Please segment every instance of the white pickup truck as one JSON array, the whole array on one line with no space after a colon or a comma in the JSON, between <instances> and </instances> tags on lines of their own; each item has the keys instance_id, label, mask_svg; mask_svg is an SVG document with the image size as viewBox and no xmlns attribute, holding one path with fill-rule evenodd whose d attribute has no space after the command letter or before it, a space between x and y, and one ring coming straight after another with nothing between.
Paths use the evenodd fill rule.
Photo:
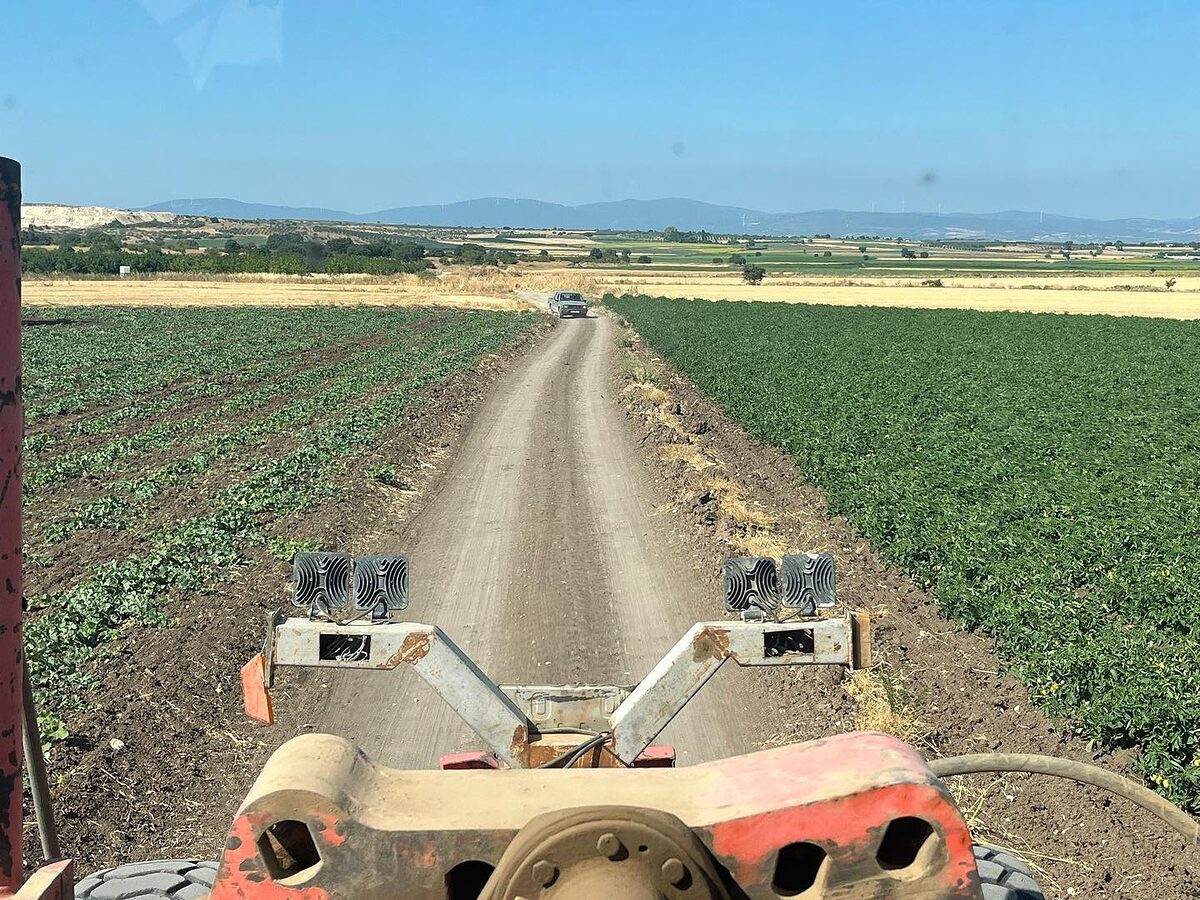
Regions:
<instances>
[{"instance_id":1,"label":"white pickup truck","mask_svg":"<svg viewBox=\"0 0 1200 900\"><path fill-rule=\"evenodd\" d=\"M548 305L551 313L556 313L559 318L576 317L588 317L588 306L586 301L580 293L567 291L557 291L549 298Z\"/></svg>"}]
</instances>

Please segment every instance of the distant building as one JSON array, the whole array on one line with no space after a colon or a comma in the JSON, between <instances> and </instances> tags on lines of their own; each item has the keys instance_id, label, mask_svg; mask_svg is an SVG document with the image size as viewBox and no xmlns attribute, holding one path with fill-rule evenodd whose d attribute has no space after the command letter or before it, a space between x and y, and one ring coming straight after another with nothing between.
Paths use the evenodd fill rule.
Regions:
<instances>
[{"instance_id":1,"label":"distant building","mask_svg":"<svg viewBox=\"0 0 1200 900\"><path fill-rule=\"evenodd\" d=\"M132 274L131 266L127 265L121 265L119 268L119 275L122 277L128 276Z\"/></svg>"}]
</instances>

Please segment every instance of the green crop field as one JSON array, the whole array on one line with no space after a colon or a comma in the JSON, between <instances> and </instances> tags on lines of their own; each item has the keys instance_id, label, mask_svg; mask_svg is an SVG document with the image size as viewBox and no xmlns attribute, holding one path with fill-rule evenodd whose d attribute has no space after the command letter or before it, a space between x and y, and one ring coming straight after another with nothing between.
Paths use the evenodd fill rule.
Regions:
<instances>
[{"instance_id":1,"label":"green crop field","mask_svg":"<svg viewBox=\"0 0 1200 900\"><path fill-rule=\"evenodd\" d=\"M1200 323L1091 316L835 307L608 297L611 306L754 435L791 453L806 476L826 491L832 512L847 515L887 558L928 587L946 614L995 636L1006 659L1042 706L1103 746L1141 748L1137 766L1166 796L1200 810L1200 396Z\"/></svg>"},{"instance_id":2,"label":"green crop field","mask_svg":"<svg viewBox=\"0 0 1200 900\"><path fill-rule=\"evenodd\" d=\"M447 379L534 325L535 314L422 309L314 308L293 309L26 307L23 345L28 431L25 450L26 560L29 596L26 647L44 729L49 737L65 737L71 712L87 693L92 660L129 626L169 622L171 599L185 592L204 592L232 570L269 554L287 560L296 545L274 523L339 495L346 467L378 446L423 399L423 389ZM385 464L378 480L395 476Z\"/></svg>"}]
</instances>

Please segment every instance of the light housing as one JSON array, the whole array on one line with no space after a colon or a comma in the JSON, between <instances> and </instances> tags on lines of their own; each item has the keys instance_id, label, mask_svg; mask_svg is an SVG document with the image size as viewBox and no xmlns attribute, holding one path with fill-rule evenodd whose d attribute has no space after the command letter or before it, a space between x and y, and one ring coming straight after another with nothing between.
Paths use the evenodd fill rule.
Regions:
<instances>
[{"instance_id":1,"label":"light housing","mask_svg":"<svg viewBox=\"0 0 1200 900\"><path fill-rule=\"evenodd\" d=\"M373 620L389 619L393 611L405 610L409 603L409 560L403 556L365 556L356 558L354 568L354 606L356 610L369 611Z\"/></svg>"},{"instance_id":2,"label":"light housing","mask_svg":"<svg viewBox=\"0 0 1200 900\"><path fill-rule=\"evenodd\" d=\"M756 610L766 614L771 614L778 610L780 602L778 575L775 560L764 557L728 558L724 564L725 607L727 611L741 614L752 613Z\"/></svg>"},{"instance_id":3,"label":"light housing","mask_svg":"<svg viewBox=\"0 0 1200 900\"><path fill-rule=\"evenodd\" d=\"M797 610L802 616L816 616L819 609L831 608L836 603L836 571L835 558L831 552L784 555L781 566L782 602L784 607Z\"/></svg>"},{"instance_id":4,"label":"light housing","mask_svg":"<svg viewBox=\"0 0 1200 900\"><path fill-rule=\"evenodd\" d=\"M351 557L347 554L331 553L296 553L293 559L293 606L308 610L310 616L329 616L332 611L347 608L350 596Z\"/></svg>"}]
</instances>

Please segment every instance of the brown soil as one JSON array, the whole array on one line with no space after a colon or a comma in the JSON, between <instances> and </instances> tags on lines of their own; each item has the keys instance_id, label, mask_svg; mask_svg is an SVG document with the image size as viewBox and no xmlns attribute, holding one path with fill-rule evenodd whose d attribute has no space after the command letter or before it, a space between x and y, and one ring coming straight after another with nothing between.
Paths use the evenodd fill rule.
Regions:
<instances>
[{"instance_id":1,"label":"brown soil","mask_svg":"<svg viewBox=\"0 0 1200 900\"><path fill-rule=\"evenodd\" d=\"M849 607L876 610L875 646L880 676L892 693L891 709L862 708L852 700L840 673L780 671L771 696L781 715L780 741L815 738L859 727L880 727L896 720L928 757L977 752L1039 753L1087 761L1128 775L1134 755L1095 753L1064 724L1053 722L1031 705L1026 689L1004 673L990 637L966 633L939 615L934 599L899 571L887 565L844 517L829 516L822 492L804 481L790 457L756 440L630 333L632 348L621 377L628 384L649 374L670 399L631 404L629 415L649 447L688 441L722 466L714 471L740 485L745 499L774 518L778 524L757 539L793 551L833 551L837 559L839 600ZM1033 776L957 778L951 785L978 839L1016 851L1037 868L1048 897L1116 897L1137 900L1200 897L1200 854L1152 815L1127 802L1070 782ZM673 507L690 522L695 553L709 559L714 585L721 560L747 541L747 528L715 510L716 503L698 482L701 475L684 462L666 462L652 449L648 456L659 473ZM663 425L664 405L680 429Z\"/></svg>"},{"instance_id":2,"label":"brown soil","mask_svg":"<svg viewBox=\"0 0 1200 900\"><path fill-rule=\"evenodd\" d=\"M158 629L136 627L91 666L101 685L88 699L88 708L67 720L72 738L50 750L49 765L64 853L75 858L79 876L103 867L146 859L194 856L216 858L235 810L270 752L290 734L256 727L243 716L238 668L261 646L266 611L287 603L290 566L256 547L247 563L209 595L176 597L167 609L179 625ZM374 456L391 461L418 490L428 484L433 471L422 462L442 454L456 438L462 421L480 403L493 379L544 332L538 332L448 383L430 387L379 444ZM382 487L366 475L370 460L347 473L344 496L288 523L279 523L275 530L294 539L314 538L334 550L362 528L361 509L379 508ZM40 859L34 830L26 828L26 854L32 864ZM286 688L279 693L279 703L288 704Z\"/></svg>"},{"instance_id":3,"label":"brown soil","mask_svg":"<svg viewBox=\"0 0 1200 900\"><path fill-rule=\"evenodd\" d=\"M497 539L495 559L508 559L494 610L460 607L466 600L438 598L417 613L456 629L489 626L468 649L474 656L495 639L495 660L480 660L493 675L519 677L517 640L500 626L521 616L524 628L573 628L545 657L566 680L602 680L595 668L635 669L671 629L705 605L711 618L720 602L720 560L753 543L837 553L841 599L881 613L876 642L891 700L883 705L852 699L842 674L817 670L755 672L756 704L713 682L684 713L673 742L704 754L816 737L868 724L904 727L928 756L987 750L1046 752L1128 769L1131 759L1098 756L1031 707L1025 690L1001 671L988 638L960 633L909 580L885 565L845 520L828 517L821 493L802 481L790 459L750 438L684 380L644 351L617 362L624 371L581 395L568 389L609 372L608 322L586 320L559 328L532 356L553 355L549 361L492 357L478 369L427 393L373 455L347 474L345 497L275 525L278 534L357 552L375 544L417 548L427 561L457 528L474 540ZM65 851L77 858L79 872L140 859L217 854L234 810L270 751L291 734L339 714L312 678L281 677L275 698L284 718L273 731L256 728L243 719L237 668L261 645L264 612L288 602L288 566L262 552L209 597L182 597L170 607L179 627L132 630L111 656L94 664L105 677L90 709L69 723L75 736L51 755ZM1117 897L1135 900L1199 897L1200 869L1181 841L1141 810L1066 783L1010 777L957 786L962 807L980 837L1015 849L1041 868L1049 897ZM615 629L593 597L600 583L616 600L617 619L625 615L626 587L615 565L640 552L657 557L677 578L670 622L649 602L635 628ZM661 447L685 443L719 464L709 470L737 485L741 511L698 484L687 462L664 462ZM667 399L635 401L622 413L611 411L636 369L650 370ZM473 485L490 492L492 525L455 519L459 493ZM616 629L640 644L633 664L596 642L585 659L568 645L608 637ZM452 728L438 717L403 752L451 751ZM351 725L406 724L408 716L359 704ZM381 486L365 474L377 461L394 464L412 491ZM559 581L564 553L589 576ZM520 488L482 483L490 465ZM528 382L548 385L531 400L513 392ZM438 621L439 604L472 616ZM329 678L328 699L352 694ZM630 519L640 508L657 509L652 522ZM574 479L566 487L551 472L558 464ZM571 376L544 382L542 369ZM515 420L526 420L527 437L516 435ZM588 337L572 329L605 326ZM657 577L638 561L639 578ZM374 735L394 744L394 730ZM651 640L636 628L663 631ZM614 546L627 555L608 559Z\"/></svg>"}]
</instances>

